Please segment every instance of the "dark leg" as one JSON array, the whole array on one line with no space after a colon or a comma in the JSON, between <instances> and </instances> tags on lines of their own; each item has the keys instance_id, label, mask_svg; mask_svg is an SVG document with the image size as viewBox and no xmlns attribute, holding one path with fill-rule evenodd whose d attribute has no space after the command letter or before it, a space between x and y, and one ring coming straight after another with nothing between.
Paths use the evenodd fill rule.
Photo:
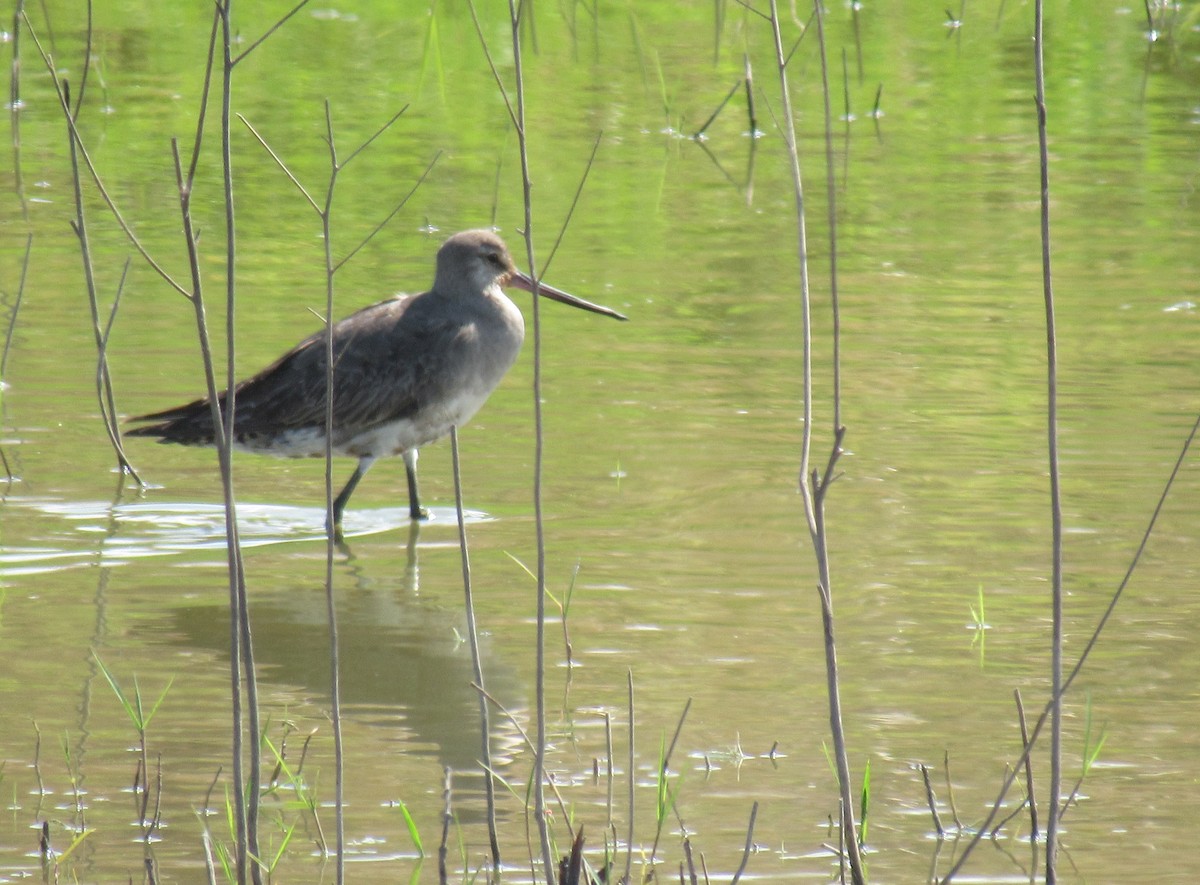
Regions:
<instances>
[{"instance_id":1,"label":"dark leg","mask_svg":"<svg viewBox=\"0 0 1200 885\"><path fill-rule=\"evenodd\" d=\"M416 471L418 455L416 447L403 452L403 458L405 463L410 505L410 519L415 520L423 520L428 518L428 511L420 506L419 499Z\"/></svg>"},{"instance_id":2,"label":"dark leg","mask_svg":"<svg viewBox=\"0 0 1200 885\"><path fill-rule=\"evenodd\" d=\"M375 461L375 457L367 456L360 458L354 472L343 489L338 495L333 503L332 524L335 538L341 540L341 526L343 513L346 505L358 483L367 472Z\"/></svg>"}]
</instances>

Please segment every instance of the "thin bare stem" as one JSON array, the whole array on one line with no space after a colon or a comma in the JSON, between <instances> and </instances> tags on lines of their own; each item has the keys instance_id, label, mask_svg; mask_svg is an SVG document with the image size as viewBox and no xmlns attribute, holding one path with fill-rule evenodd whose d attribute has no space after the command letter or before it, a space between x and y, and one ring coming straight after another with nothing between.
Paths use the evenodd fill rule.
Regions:
<instances>
[{"instance_id":1,"label":"thin bare stem","mask_svg":"<svg viewBox=\"0 0 1200 885\"><path fill-rule=\"evenodd\" d=\"M725 106L745 81L739 79L731 88L709 117L696 131L692 136L693 139L700 139L715 120Z\"/></svg>"},{"instance_id":2,"label":"thin bare stem","mask_svg":"<svg viewBox=\"0 0 1200 885\"><path fill-rule=\"evenodd\" d=\"M453 822L452 805L452 769L447 765L444 769L443 796L442 831L438 854L439 884L448 885L448 876L447 860L449 850L448 845L451 826Z\"/></svg>"},{"instance_id":3,"label":"thin bare stem","mask_svg":"<svg viewBox=\"0 0 1200 885\"><path fill-rule=\"evenodd\" d=\"M613 742L612 735L612 718L610 712L606 710L602 712L605 726L606 770L606 828L613 828L614 773Z\"/></svg>"},{"instance_id":4,"label":"thin bare stem","mask_svg":"<svg viewBox=\"0 0 1200 885\"><path fill-rule=\"evenodd\" d=\"M192 152L185 179L187 188L191 190L196 175L202 146L212 81L212 75L215 63L217 42L222 18L220 5L214 5L214 14L208 49L197 116L196 131L192 146Z\"/></svg>"},{"instance_id":5,"label":"thin bare stem","mask_svg":"<svg viewBox=\"0 0 1200 885\"><path fill-rule=\"evenodd\" d=\"M89 73L91 66L91 59L94 36L93 4L92 0L87 0L86 7L85 42L81 68L80 81L72 114L73 118L77 119L84 100Z\"/></svg>"},{"instance_id":6,"label":"thin bare stem","mask_svg":"<svg viewBox=\"0 0 1200 885\"><path fill-rule=\"evenodd\" d=\"M146 250L120 212L100 177L76 127L68 105L52 59L42 46L26 13L22 11L22 18L49 73L63 108L73 138L79 149L79 156L84 162L101 197L109 209L118 225L134 247L156 273L170 286L185 297L190 297L189 290L174 279Z\"/></svg>"},{"instance_id":7,"label":"thin bare stem","mask_svg":"<svg viewBox=\"0 0 1200 885\"><path fill-rule=\"evenodd\" d=\"M1039 837L1039 827L1036 797L1032 767L1028 754L1030 749L1030 737L1021 694L1019 689L1014 689L1014 695L1018 716L1023 747L1026 753L1026 758L1023 764L1026 775L1026 789L1030 813L1031 838L1035 843Z\"/></svg>"},{"instance_id":8,"label":"thin bare stem","mask_svg":"<svg viewBox=\"0 0 1200 885\"><path fill-rule=\"evenodd\" d=\"M479 706L481 733L481 762L484 772L487 818L494 873L499 877L501 860L495 812L495 788L490 751L490 721L472 592L470 561L463 502L458 435L456 426L452 426L450 434L456 509L465 600L466 626L473 665L474 683L479 693Z\"/></svg>"},{"instance_id":9,"label":"thin bare stem","mask_svg":"<svg viewBox=\"0 0 1200 885\"><path fill-rule=\"evenodd\" d=\"M34 235L31 231L27 235L20 277L16 294L10 315L8 327L6 331L3 351L0 355L0 381L5 377L15 329L20 309L23 301Z\"/></svg>"},{"instance_id":10,"label":"thin bare stem","mask_svg":"<svg viewBox=\"0 0 1200 885\"><path fill-rule=\"evenodd\" d=\"M325 329L323 338L326 374L325 421L325 483L327 523L325 583L329 648L331 699L331 713L335 758L335 882L339 885L345 880L344 759L341 707L340 676L340 643L334 587L334 560L340 529L333 521L334 503L333 466L335 430L335 368L333 343L335 276L332 247L332 207L340 165L335 141L330 104L327 99L324 105L330 169L323 208L318 210L321 219L324 250L326 289ZM291 180L312 203L310 196L276 155L259 139Z\"/></svg>"},{"instance_id":11,"label":"thin bare stem","mask_svg":"<svg viewBox=\"0 0 1200 885\"><path fill-rule=\"evenodd\" d=\"M372 229L362 241L335 264L334 271L338 270L347 263L379 233L399 212L422 184L430 173L443 153L439 150L430 162L409 191L381 222Z\"/></svg>"},{"instance_id":12,"label":"thin bare stem","mask_svg":"<svg viewBox=\"0 0 1200 885\"><path fill-rule=\"evenodd\" d=\"M122 444L115 400L108 360L108 344L118 311L130 268L131 259L127 258L120 277L106 323L99 335L96 380L97 392L110 440L114 446L117 454L121 472L128 475L142 488L145 484L126 455Z\"/></svg>"},{"instance_id":13,"label":"thin bare stem","mask_svg":"<svg viewBox=\"0 0 1200 885\"><path fill-rule=\"evenodd\" d=\"M832 321L832 370L833 430L835 434L841 426L840 321L840 310L838 282L837 194L833 143L829 75L825 38L823 27L824 16L818 4L815 10L819 51L821 63L824 117L824 134L826 162L827 220L828 225ZM843 69L845 65L845 57L843 53ZM849 98L847 93L847 115Z\"/></svg>"},{"instance_id":14,"label":"thin bare stem","mask_svg":"<svg viewBox=\"0 0 1200 885\"><path fill-rule=\"evenodd\" d=\"M924 763L919 766L921 772L926 793L927 801L935 828L939 839L944 837L945 831L936 807L936 801L932 786L928 768Z\"/></svg>"},{"instance_id":15,"label":"thin bare stem","mask_svg":"<svg viewBox=\"0 0 1200 885\"><path fill-rule=\"evenodd\" d=\"M468 4L480 43L492 74L509 114L510 119L514 127L519 131L523 130L523 118L519 118L519 109L515 108L509 97L508 92L490 53L474 4L473 0L468 0ZM511 18L514 22L518 22L518 16L510 0L510 12ZM522 98L518 97L518 105Z\"/></svg>"},{"instance_id":16,"label":"thin bare stem","mask_svg":"<svg viewBox=\"0 0 1200 885\"><path fill-rule=\"evenodd\" d=\"M232 769L237 863L239 885L246 883L247 839L243 760L243 731L244 725L241 674L243 633L240 628L238 583L241 572L234 559L240 559L240 550L237 545L236 506L232 492L231 447L228 443L221 413L212 348L208 329L200 270L198 243L190 212L191 192L186 186L177 140L171 142L179 194L184 240L194 290L186 294L193 306L220 472L226 510L226 538L229 558L230 606Z\"/></svg>"},{"instance_id":17,"label":"thin bare stem","mask_svg":"<svg viewBox=\"0 0 1200 885\"><path fill-rule=\"evenodd\" d=\"M757 117L754 98L754 90L752 66L748 52L744 57L744 80L749 127L749 134L752 140L751 144L753 145L758 132Z\"/></svg>"},{"instance_id":18,"label":"thin bare stem","mask_svg":"<svg viewBox=\"0 0 1200 885\"><path fill-rule=\"evenodd\" d=\"M306 5L310 0L300 0L300 2L282 17L275 22L265 33L252 43L242 52L230 61L230 65L235 66L254 51Z\"/></svg>"},{"instance_id":19,"label":"thin bare stem","mask_svg":"<svg viewBox=\"0 0 1200 885\"><path fill-rule=\"evenodd\" d=\"M1047 885L1057 882L1057 860L1060 807L1059 800L1062 778L1063 603L1062 520L1057 418L1057 354L1055 314L1051 267L1049 204L1049 166L1044 74L1043 0L1035 0L1035 70L1037 123L1039 143L1043 291L1046 325L1047 371L1047 433L1052 539L1052 616L1051 679L1052 685L1050 771L1045 867Z\"/></svg>"},{"instance_id":20,"label":"thin bare stem","mask_svg":"<svg viewBox=\"0 0 1200 885\"><path fill-rule=\"evenodd\" d=\"M768 21L771 21L771 17L763 13L744 0L735 0L738 4L748 11Z\"/></svg>"},{"instance_id":21,"label":"thin bare stem","mask_svg":"<svg viewBox=\"0 0 1200 885\"><path fill-rule=\"evenodd\" d=\"M246 782L245 843L239 847L239 881L243 881L247 868L255 885L262 885L262 869L258 838L258 817L261 788L261 736L253 646L244 571L236 513L232 461L236 408L236 226L233 180L231 117L233 63L232 48L234 39L231 16L231 0L220 0L222 71L220 106L220 126L223 196L225 220L226 358L226 397L222 411L214 395L212 401L214 427L224 421L219 450L225 501L227 539L233 608L232 629L239 631L235 659L240 664L246 692L246 721L249 770Z\"/></svg>"},{"instance_id":22,"label":"thin bare stem","mask_svg":"<svg viewBox=\"0 0 1200 885\"><path fill-rule=\"evenodd\" d=\"M116 414L115 399L107 360L106 335L101 325L96 280L92 258L78 158L79 149L73 125L68 125L68 134L75 213L71 227L78 241L94 341L97 352L97 364L95 380L97 399L105 429L122 473L134 477L139 486L143 484L123 450ZM60 105L65 114L70 114L70 84L64 80L61 84ZM120 300L120 287L111 308L114 316ZM121 286L125 278L123 274Z\"/></svg>"},{"instance_id":23,"label":"thin bare stem","mask_svg":"<svg viewBox=\"0 0 1200 885\"><path fill-rule=\"evenodd\" d=\"M362 152L367 148L378 138L388 130L407 110L410 106L406 104L389 119L384 123L373 133L353 150L348 153L341 161L340 168L344 169Z\"/></svg>"},{"instance_id":24,"label":"thin bare stem","mask_svg":"<svg viewBox=\"0 0 1200 885\"><path fill-rule=\"evenodd\" d=\"M817 588L823 624L830 726L840 795L842 836L852 879L855 885L864 885L865 877L856 831L848 757L842 718L827 538L824 520L824 498L834 475L834 467L840 454L844 428L835 420L833 446L823 476L810 468L813 406L811 301L807 257L807 240L803 186L787 72L787 61L783 49L777 0L771 0L771 21L782 103L780 127L784 135L794 192L802 320L803 360L803 423L800 454L799 489L818 568ZM818 35L824 59L823 16L819 0L814 0L813 16L818 23ZM836 402L839 392L835 385L835 416L839 408Z\"/></svg>"},{"instance_id":25,"label":"thin bare stem","mask_svg":"<svg viewBox=\"0 0 1200 885\"><path fill-rule=\"evenodd\" d=\"M957 810L956 803L954 796L953 783L950 770L949 752L944 750L943 763L943 769L947 793L947 803L949 807L957 830L961 832L964 828L962 821Z\"/></svg>"},{"instance_id":26,"label":"thin bare stem","mask_svg":"<svg viewBox=\"0 0 1200 885\"><path fill-rule=\"evenodd\" d=\"M21 23L24 16L24 0L17 0L13 15L9 113L13 156L14 189L21 206L22 218L28 219L28 205L24 190L21 156L20 120L23 103L21 96L21 64L20 45Z\"/></svg>"},{"instance_id":27,"label":"thin bare stem","mask_svg":"<svg viewBox=\"0 0 1200 885\"><path fill-rule=\"evenodd\" d=\"M635 813L635 784L636 780L635 757L635 738L636 734L635 723L634 685L632 670L629 668L627 675L628 707L628 764L627 779L628 785L627 842L626 865L622 882L630 882L634 847Z\"/></svg>"},{"instance_id":28,"label":"thin bare stem","mask_svg":"<svg viewBox=\"0 0 1200 885\"><path fill-rule=\"evenodd\" d=\"M521 41L521 18L516 0L509 0L509 6L514 67L514 90L516 98L515 124L521 166L524 213L524 235L529 273L535 281L532 301L533 351L533 392L535 443L533 490L537 554L536 644L536 743L533 768L534 810L540 841L544 876L549 885L554 885L555 867L546 813L544 789L546 745L545 656L546 564L544 518L542 502L542 484L544 439L541 390L541 333L537 269L533 241L531 181L525 125L525 101Z\"/></svg>"},{"instance_id":29,"label":"thin bare stem","mask_svg":"<svg viewBox=\"0 0 1200 885\"><path fill-rule=\"evenodd\" d=\"M741 862L731 881L731 885L736 885L745 871L748 865L749 859L754 848L753 833L755 823L758 809L758 802L754 801L752 807L747 828L746 840Z\"/></svg>"},{"instance_id":30,"label":"thin bare stem","mask_svg":"<svg viewBox=\"0 0 1200 885\"><path fill-rule=\"evenodd\" d=\"M285 175L295 186L310 205L319 215L323 213L323 209L294 174L285 162L268 143L265 139L257 130L241 113L236 115Z\"/></svg>"},{"instance_id":31,"label":"thin bare stem","mask_svg":"<svg viewBox=\"0 0 1200 885\"><path fill-rule=\"evenodd\" d=\"M1065 694L1071 687L1097 643L1101 634L1129 583L1144 552L1175 481L1200 430L1200 414L1198 414L1183 444L1128 568L1076 663L1062 685L1060 693ZM964 865L975 847L992 825L1008 792L1026 761L1048 718L1056 699L1051 697L1030 732L1027 745L1004 780L986 818L941 882L949 882Z\"/></svg>"},{"instance_id":32,"label":"thin bare stem","mask_svg":"<svg viewBox=\"0 0 1200 885\"><path fill-rule=\"evenodd\" d=\"M596 156L603 136L602 129L597 134L590 154L557 237L541 269L541 275L548 273L549 268L559 248L582 195L583 190L595 161Z\"/></svg>"}]
</instances>

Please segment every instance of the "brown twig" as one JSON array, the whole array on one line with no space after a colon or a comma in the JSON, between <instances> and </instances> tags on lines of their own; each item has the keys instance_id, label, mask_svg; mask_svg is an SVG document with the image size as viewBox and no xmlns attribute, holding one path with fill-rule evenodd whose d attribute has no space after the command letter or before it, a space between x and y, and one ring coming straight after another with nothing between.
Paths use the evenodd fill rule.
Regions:
<instances>
[{"instance_id":1,"label":"brown twig","mask_svg":"<svg viewBox=\"0 0 1200 885\"><path fill-rule=\"evenodd\" d=\"M1022 742L1026 757L1023 764L1026 776L1026 788L1030 813L1031 839L1035 842L1039 839L1039 828L1037 806L1032 765L1029 757L1030 739L1021 693L1019 688L1014 690L1014 696L1017 710Z\"/></svg>"},{"instance_id":2,"label":"brown twig","mask_svg":"<svg viewBox=\"0 0 1200 885\"><path fill-rule=\"evenodd\" d=\"M777 1L771 0L771 25L782 100L781 127L785 140L795 208L802 322L802 428L799 474L799 489L817 565L817 589L823 624L829 718L839 790L846 859L854 885L865 885L865 876L856 831L850 773L842 715L832 600L832 590L823 501L833 480L844 430L840 422L840 382L835 368L834 377L834 439L823 475L810 468L813 426L812 315L808 268L808 254L803 185L785 55L783 49ZM823 72L827 70L821 1L814 0L812 15L817 24ZM825 93L827 140L829 136L828 87ZM838 347L835 328L835 354Z\"/></svg>"},{"instance_id":3,"label":"brown twig","mask_svg":"<svg viewBox=\"0 0 1200 885\"><path fill-rule=\"evenodd\" d=\"M753 837L753 832L758 809L758 803L756 800L752 806L748 823L745 843L742 858L740 864L731 881L731 885L736 885L745 871L748 865L749 859L754 848Z\"/></svg>"},{"instance_id":4,"label":"brown twig","mask_svg":"<svg viewBox=\"0 0 1200 885\"><path fill-rule=\"evenodd\" d=\"M757 116L755 107L752 68L749 54L744 54L744 80L749 127L749 134L752 140L756 138L758 133Z\"/></svg>"},{"instance_id":5,"label":"brown twig","mask_svg":"<svg viewBox=\"0 0 1200 885\"><path fill-rule=\"evenodd\" d=\"M737 80L706 121L693 133L692 138L697 141L702 138L704 134L739 88L747 81L744 80Z\"/></svg>"},{"instance_id":6,"label":"brown twig","mask_svg":"<svg viewBox=\"0 0 1200 885\"><path fill-rule=\"evenodd\" d=\"M21 207L22 217L28 221L28 205L24 190L21 157L20 119L23 106L21 95L21 65L20 44L21 22L24 16L24 0L17 0L13 15L12 38L12 51L9 110L13 157L14 188Z\"/></svg>"},{"instance_id":7,"label":"brown twig","mask_svg":"<svg viewBox=\"0 0 1200 885\"><path fill-rule=\"evenodd\" d=\"M940 819L936 806L936 801L931 782L928 767L923 763L918 766L923 779L928 804L936 831L939 839L944 838L945 834L945 830Z\"/></svg>"},{"instance_id":8,"label":"brown twig","mask_svg":"<svg viewBox=\"0 0 1200 885\"><path fill-rule=\"evenodd\" d=\"M452 426L450 433L453 477L463 583L465 598L466 626L472 659L474 683L479 693L479 709L481 736L481 761L484 771L487 822L494 873L499 876L501 865L501 858L495 811L495 790L490 751L490 722L473 598L470 561L463 503L459 445L457 427Z\"/></svg>"},{"instance_id":9,"label":"brown twig","mask_svg":"<svg viewBox=\"0 0 1200 885\"><path fill-rule=\"evenodd\" d=\"M453 819L451 800L452 796L452 769L447 765L444 769L443 795L442 832L438 852L438 868L440 885L448 885L448 874L447 863L449 834Z\"/></svg>"},{"instance_id":10,"label":"brown twig","mask_svg":"<svg viewBox=\"0 0 1200 885\"><path fill-rule=\"evenodd\" d=\"M1058 801L1062 780L1063 602L1062 515L1058 445L1058 409L1056 321L1051 269L1049 167L1044 71L1043 0L1035 0L1034 66L1040 167L1041 235L1043 284L1046 330L1047 439L1051 522L1052 594L1051 680L1052 696L1050 715L1051 731L1049 793L1045 864L1047 885L1054 885L1057 879L1057 857L1060 808Z\"/></svg>"},{"instance_id":11,"label":"brown twig","mask_svg":"<svg viewBox=\"0 0 1200 885\"><path fill-rule=\"evenodd\" d=\"M947 800L957 831L962 833L964 826L958 813L954 796L952 780L950 770L949 753L947 749L944 753L944 776L947 789Z\"/></svg>"},{"instance_id":12,"label":"brown twig","mask_svg":"<svg viewBox=\"0 0 1200 885\"><path fill-rule=\"evenodd\" d=\"M1062 685L1061 694L1068 692L1097 644L1102 633L1136 570L1175 482L1200 429L1200 413L1193 423L1160 494L1137 548L1125 573L1074 666ZM1030 732L1027 746L1004 780L987 816L945 877L940 882L947 882L961 869L998 814L1003 801L1035 744L1049 716L1054 700L1053 697L1045 706Z\"/></svg>"},{"instance_id":13,"label":"brown twig","mask_svg":"<svg viewBox=\"0 0 1200 885\"><path fill-rule=\"evenodd\" d=\"M628 783L627 846L626 863L622 882L630 882L634 845L635 806L634 799L636 777L635 762L635 720L634 687L632 669L628 669L627 674L628 708L628 742L629 746L627 779Z\"/></svg>"},{"instance_id":14,"label":"brown twig","mask_svg":"<svg viewBox=\"0 0 1200 885\"><path fill-rule=\"evenodd\" d=\"M52 59L42 46L26 12L22 11L21 15L45 65L50 74L53 85L63 106L74 142L78 147L80 157L84 162L101 197L109 209L118 225L134 247L154 271L170 286L185 297L190 297L189 291L179 283L149 254L117 207L100 177L76 127L68 105L63 103L64 92Z\"/></svg>"}]
</instances>

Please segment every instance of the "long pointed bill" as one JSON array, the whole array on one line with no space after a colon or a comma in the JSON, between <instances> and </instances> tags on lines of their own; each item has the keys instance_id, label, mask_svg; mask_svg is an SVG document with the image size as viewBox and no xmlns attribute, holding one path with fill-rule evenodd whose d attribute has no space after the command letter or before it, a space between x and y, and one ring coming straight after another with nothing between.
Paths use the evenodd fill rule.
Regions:
<instances>
[{"instance_id":1,"label":"long pointed bill","mask_svg":"<svg viewBox=\"0 0 1200 885\"><path fill-rule=\"evenodd\" d=\"M537 292L541 295L556 301L589 311L624 321L628 319L626 316L610 308L583 300L543 283L537 284ZM508 284L528 292L534 292L534 281L527 275L519 271L515 271L508 280Z\"/></svg>"}]
</instances>

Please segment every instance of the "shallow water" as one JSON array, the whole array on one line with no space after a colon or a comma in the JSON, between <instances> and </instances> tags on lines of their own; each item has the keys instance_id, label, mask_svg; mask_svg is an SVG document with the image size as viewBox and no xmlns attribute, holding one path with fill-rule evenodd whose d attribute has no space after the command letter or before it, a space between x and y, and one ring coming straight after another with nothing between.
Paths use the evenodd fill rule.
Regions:
<instances>
[{"instance_id":1,"label":"shallow water","mask_svg":"<svg viewBox=\"0 0 1200 885\"><path fill-rule=\"evenodd\" d=\"M801 351L794 219L766 29L755 15L729 7L715 47L712 6L645 3L592 20L537 7L538 48L526 59L538 261L545 261L600 129L602 147L547 281L631 315L627 325L542 303L547 586L560 600L571 585L569 669L558 619L548 628L551 766L565 806L598 851L609 823L605 716L615 745L612 824L626 838L628 675L637 706L635 844L650 852L659 745L692 699L671 767L679 774L678 814L660 840L661 876L678 869L681 822L714 878L728 878L740 863L752 803L759 802L748 874L771 881L828 878L837 791L822 747L829 742L816 577L798 494ZM979 823L1020 743L1012 691L1039 711L1048 680L1050 550L1045 431L1045 360L1029 6L974 4L957 30L923 3L860 10L861 78L850 10L828 9L835 94L845 47L853 122L835 122L845 455L828 511L844 711L855 778L870 761L869 859L873 881L911 881L946 872L962 844L936 841L918 765L930 765L944 822L952 821L942 767L948 754L958 816ZM38 873L35 823L48 819L59 852L82 821L92 832L65 862L79 881L125 880L143 864L132 795L135 733L95 661L160 705L149 728L150 754L163 765L163 828L153 849L163 881L198 881L204 868L197 811L230 764L224 524L213 453L130 441L129 454L151 487L121 491L94 395L95 359L70 216L70 168L44 70L26 39L20 128L28 221L11 193L0 216L0 286L11 305L27 231L35 233L28 282L4 376L2 445L14 476L0 507L0 789L11 812L0 821L0 881ZM1055 286L1058 313L1069 664L1074 661L1124 573L1197 410L1197 42L1185 10L1171 35L1149 44L1140 8L1051 4L1046 18ZM514 139L465 7L427 6L362 5L300 15L239 66L235 106L278 149L314 195L327 179L322 100L329 97L342 156L408 102L406 115L342 173L335 202L335 255L345 255L401 200L439 150L432 173L394 220L337 275L338 313L429 282L435 247L451 231L495 222L514 246L523 220ZM422 451L422 493L435 518L410 530L401 462L379 463L355 493L334 571L339 602L351 877L361 882L435 876L433 863L418 865L397 802L408 805L429 850L441 831L443 766L452 766L466 867L481 867L487 852L449 445ZM1196 474L1188 459L1140 566L1066 707L1067 788L1102 735L1102 750L1064 824L1062 870L1067 881L1190 881L1195 866L1198 578ZM535 530L532 502L532 341L523 357L460 439L474 592L488 689L511 715L493 716L502 844L511 880L526 880L523 791L531 760L517 729L533 727ZM237 456L236 474L264 722L293 765L312 730L304 771L321 803L332 798L321 463ZM98 61L81 128L114 198L174 274L184 273L167 137L193 129L208 13L112 4L97 13ZM319 325L326 304L318 224L311 210L244 128L238 128L239 374L253 372ZM119 410L129 416L183 402L203 390L191 308L135 258L110 344ZM808 200L817 370L814 465L823 464L831 439L828 253L818 60L807 37L792 62ZM268 796L264 841L273 853L296 823L282 879L333 879L317 858L313 817L284 788ZM966 872L977 881L1029 881L1028 825L1023 816L978 850ZM222 329L220 190L206 177L197 199L212 326ZM129 249L89 187L97 276L110 300ZM744 51L754 60L761 138L751 139L740 92L698 143L689 139L742 74ZM56 18L56 60L76 78L82 28ZM501 72L511 74L504 21L483 22ZM261 34L272 13L246 8L241 33ZM883 117L867 115L881 83ZM1035 764L1043 807L1047 764Z\"/></svg>"}]
</instances>

